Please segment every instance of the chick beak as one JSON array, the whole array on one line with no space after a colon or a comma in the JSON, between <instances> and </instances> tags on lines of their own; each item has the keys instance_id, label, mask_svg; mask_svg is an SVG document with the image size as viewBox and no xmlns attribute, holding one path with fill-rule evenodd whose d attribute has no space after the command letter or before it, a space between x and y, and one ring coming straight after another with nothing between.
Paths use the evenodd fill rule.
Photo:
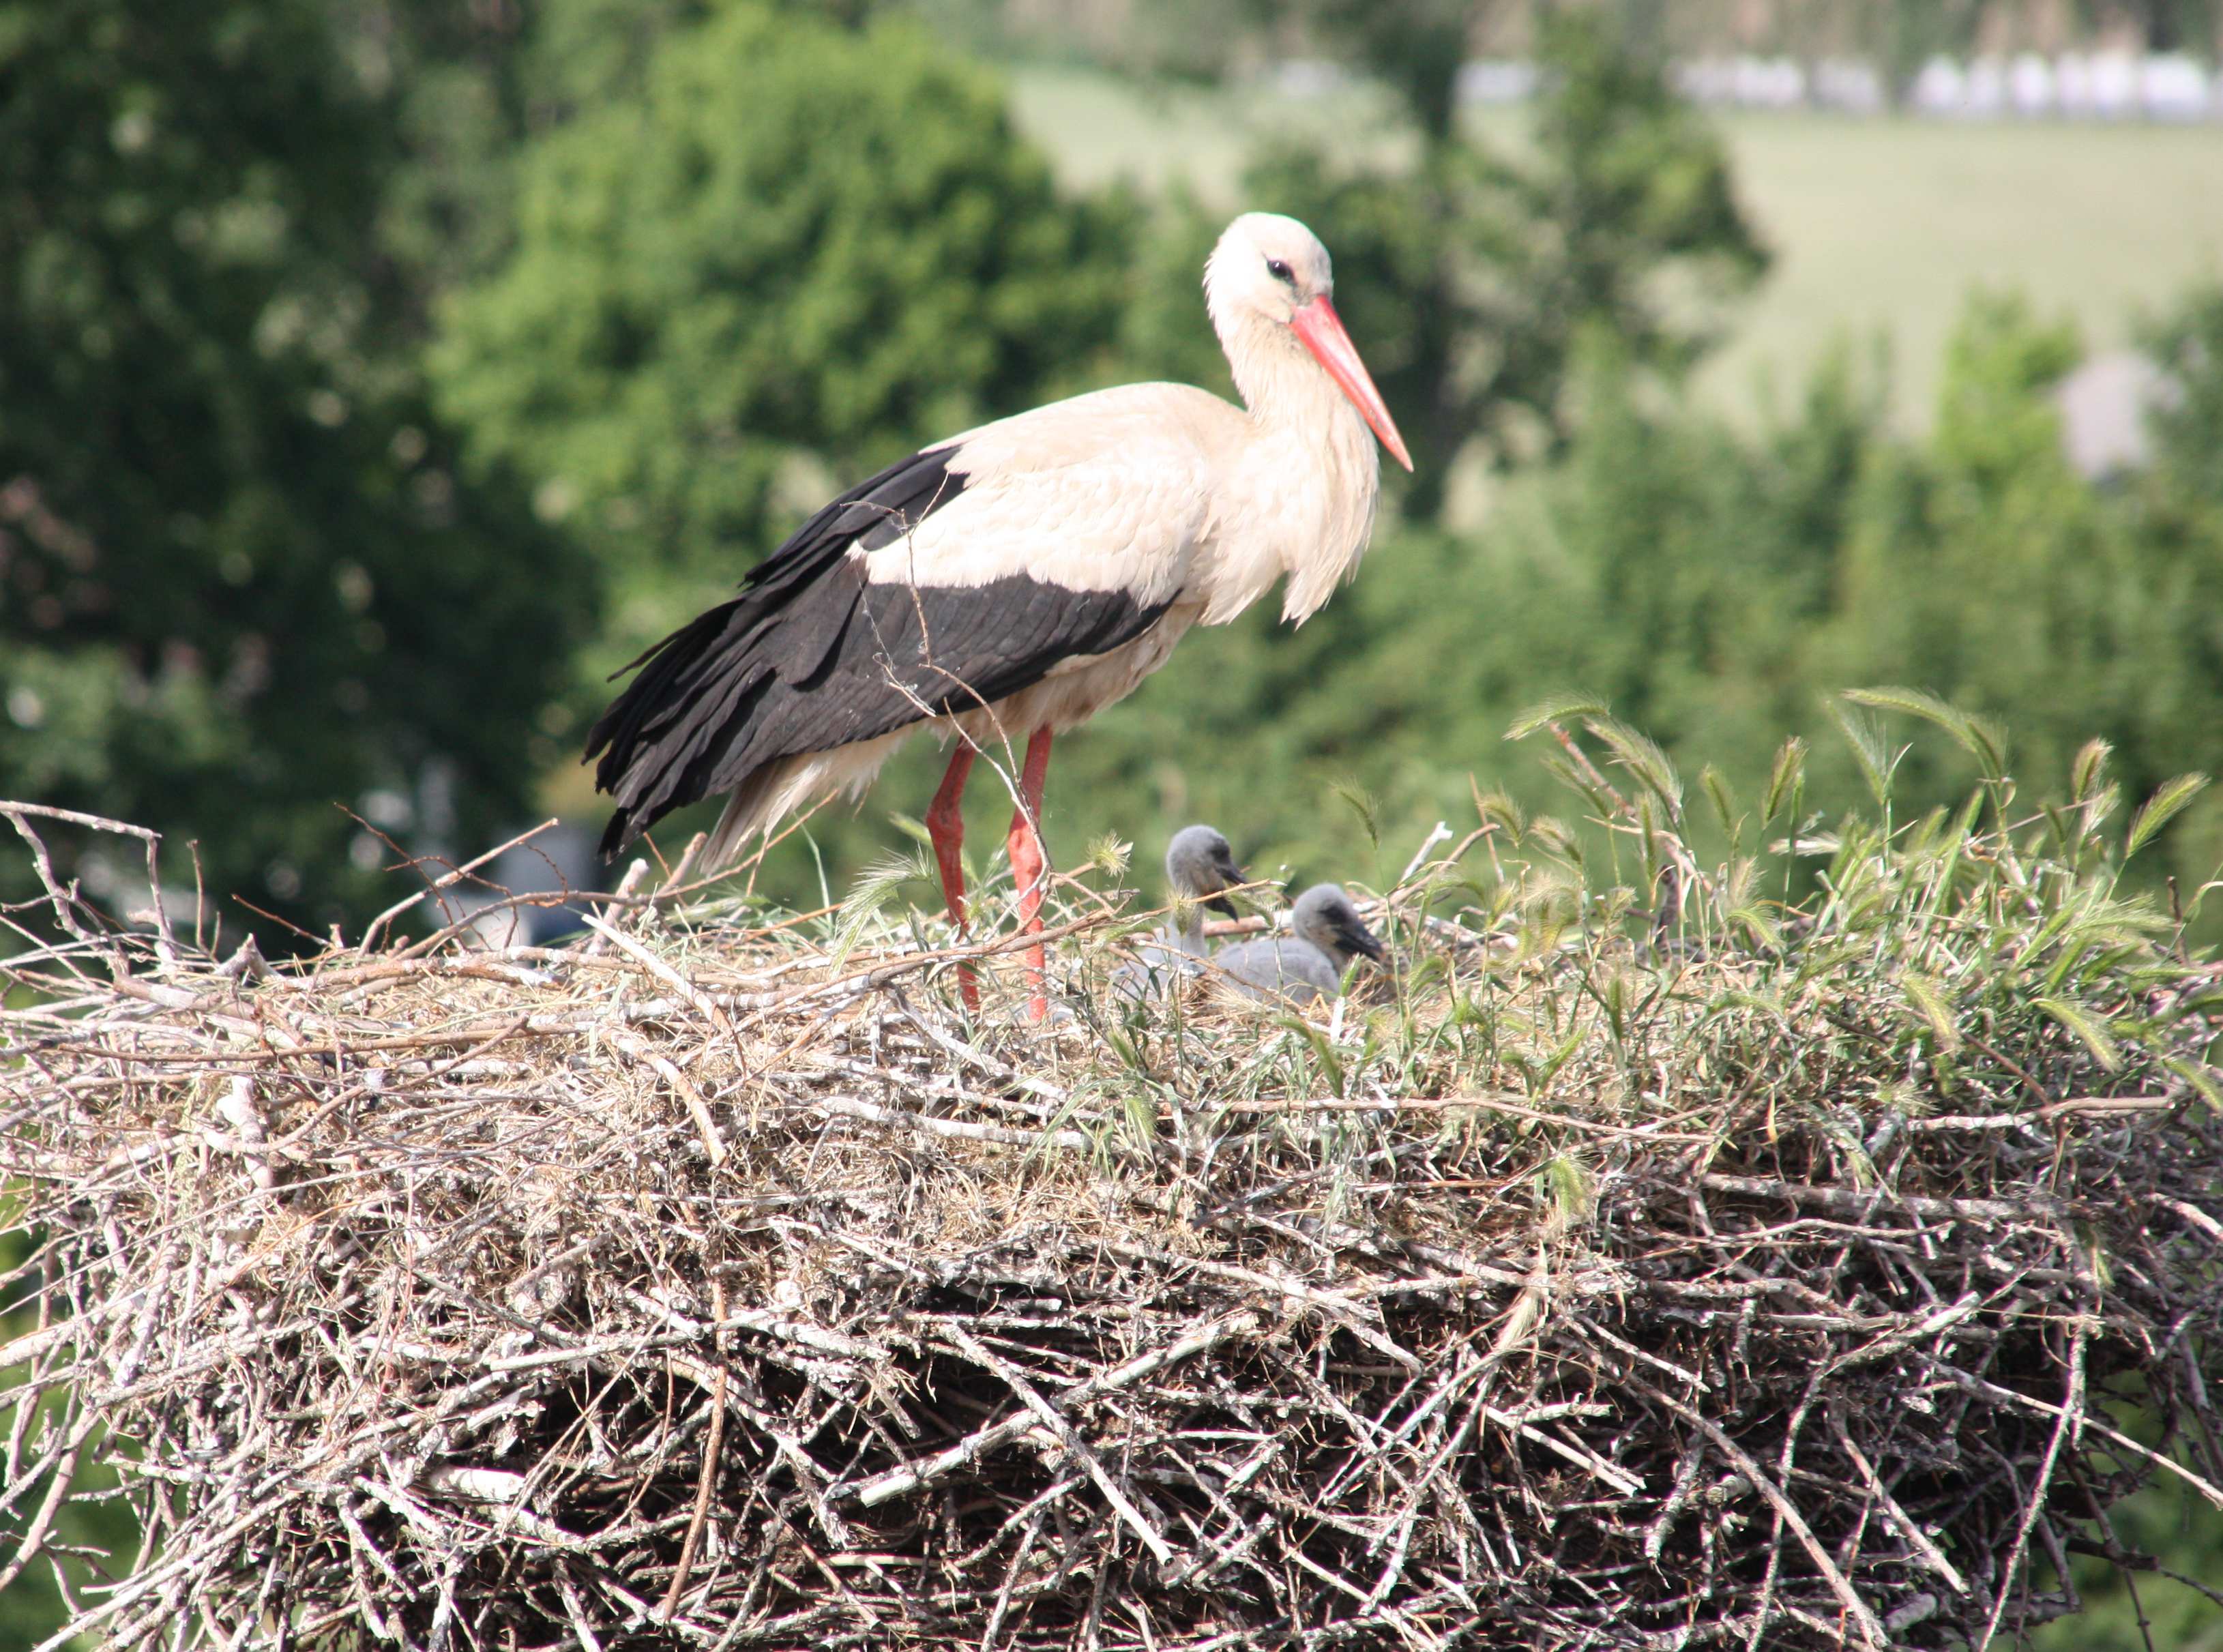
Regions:
<instances>
[{"instance_id":1,"label":"chick beak","mask_svg":"<svg viewBox=\"0 0 2223 1652\"><path fill-rule=\"evenodd\" d=\"M1247 881L1244 873L1229 853L1224 850L1218 857L1214 869L1223 880L1222 889L1239 886ZM1231 918L1240 917L1238 910L1231 899L1223 893L1208 899L1206 905Z\"/></svg>"},{"instance_id":2,"label":"chick beak","mask_svg":"<svg viewBox=\"0 0 2223 1652\"><path fill-rule=\"evenodd\" d=\"M1353 921L1339 927L1338 936L1346 949L1355 955L1363 955L1377 963L1383 960L1385 953L1382 944L1363 924Z\"/></svg>"}]
</instances>

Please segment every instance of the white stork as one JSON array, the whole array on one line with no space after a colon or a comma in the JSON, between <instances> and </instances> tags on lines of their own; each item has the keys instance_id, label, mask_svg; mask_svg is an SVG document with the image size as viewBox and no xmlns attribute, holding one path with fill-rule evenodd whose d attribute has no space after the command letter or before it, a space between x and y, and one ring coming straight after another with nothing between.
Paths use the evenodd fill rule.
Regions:
<instances>
[{"instance_id":1,"label":"white stork","mask_svg":"<svg viewBox=\"0 0 2223 1652\"><path fill-rule=\"evenodd\" d=\"M1285 575L1284 618L1300 623L1318 609L1360 560L1375 515L1380 479L1374 436L1409 470L1410 456L1333 306L1330 255L1307 228L1288 217L1251 212L1237 218L1219 240L1204 274L1207 307L1244 407L1187 386L1151 382L1082 394L927 446L830 502L746 577L738 596L702 615L641 656L639 674L589 732L597 786L618 800L601 845L612 855L671 810L714 794L728 798L702 863L714 868L796 809L841 791L860 795L904 739L930 725L955 747L926 817L952 921L965 934L960 798L977 752L1027 738L1007 844L1024 930L1039 934L1044 863L1038 824L1052 738L1131 692L1193 625L1228 623ZM1028 953L1032 1019L1046 1014L1040 946Z\"/></svg>"}]
</instances>

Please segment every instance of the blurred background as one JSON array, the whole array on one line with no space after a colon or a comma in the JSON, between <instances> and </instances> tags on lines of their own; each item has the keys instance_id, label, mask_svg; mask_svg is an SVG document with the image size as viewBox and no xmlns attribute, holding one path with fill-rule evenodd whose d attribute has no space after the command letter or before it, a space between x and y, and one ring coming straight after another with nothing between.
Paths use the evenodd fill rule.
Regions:
<instances>
[{"instance_id":1,"label":"blurred background","mask_svg":"<svg viewBox=\"0 0 2223 1652\"><path fill-rule=\"evenodd\" d=\"M1095 384L1162 375L1229 388L1197 286L1210 240L1240 207L1293 211L1332 247L1342 310L1414 449L1357 584L1295 634L1263 602L1241 625L1195 637L1146 690L1061 750L1050 842L1067 864L1110 831L1152 864L1173 826L1210 818L1263 870L1376 879L1481 785L1539 800L1551 782L1502 732L1527 703L1580 690L1744 793L1788 733L1815 740L1818 796L1854 774L1821 703L1842 685L1908 683L2005 721L2027 796L2054 787L2082 740L2106 736L2128 791L2223 761L2223 107L2214 0L16 0L0 22L0 792L159 827L186 907L190 840L211 912L276 946L347 930L414 884L406 860L457 861L553 813L567 823L491 871L504 886L608 886L588 851L600 814L577 753L612 671L732 583L823 497L927 438ZM919 747L858 811L828 810L769 862L759 887L799 904L836 895L929 795L936 757ZM2223 859L2223 801L2212 797L2173 835L2174 873L2189 890ZM124 857L96 842L61 847L93 892L144 906ZM1924 748L1901 791L1946 801L1970 778ZM674 854L699 817L658 833Z\"/></svg>"},{"instance_id":2,"label":"blurred background","mask_svg":"<svg viewBox=\"0 0 2223 1652\"><path fill-rule=\"evenodd\" d=\"M1196 635L1139 694L1061 747L1049 837L1067 864L1109 831L1151 867L1172 828L1207 818L1263 873L1382 882L1479 787L1540 802L1552 783L1502 731L1533 700L1584 690L1747 797L1787 735L1812 740L1815 796L1863 796L1823 701L1842 686L1906 683L2003 721L2026 798L2054 792L2083 740L2106 737L2128 792L2223 760L2223 0L0 0L0 793L161 829L177 901L280 949L346 932L449 863L555 814L566 823L490 869L507 887L608 887L589 850L601 815L576 755L611 672L731 584L827 495L930 438L1093 385L1163 375L1230 391L1200 300L1205 249L1243 207L1302 217L1335 255L1340 306L1414 449L1357 583L1295 634L1263 603L1234 627ZM815 906L903 837L940 760L923 747L891 768L860 810L828 810L766 863L765 893ZM2131 1599L2094 1575L2106 1610L2056 1644L2223 1646L2222 1613L2165 1579ZM2164 868L2187 899L2223 861L2223 802L2212 791L2173 833ZM111 846L60 836L66 870L127 911L149 895ZM1901 794L1957 803L1973 776L1924 743L1902 769ZM2157 1510L2154 1541L2220 1586L2214 1529ZM31 1579L0 1601L29 1624L45 1608ZM1008 807L976 786L976 846ZM0 865L0 898L23 892L21 856ZM673 855L701 817L658 833Z\"/></svg>"}]
</instances>

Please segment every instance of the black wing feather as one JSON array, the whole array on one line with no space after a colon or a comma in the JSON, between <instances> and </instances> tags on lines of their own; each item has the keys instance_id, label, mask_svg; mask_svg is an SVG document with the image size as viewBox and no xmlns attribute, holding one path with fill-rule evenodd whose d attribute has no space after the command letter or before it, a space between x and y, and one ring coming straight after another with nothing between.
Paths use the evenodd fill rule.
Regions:
<instances>
[{"instance_id":1,"label":"black wing feather","mask_svg":"<svg viewBox=\"0 0 2223 1652\"><path fill-rule=\"evenodd\" d=\"M1033 685L1064 659L1104 653L1144 633L1170 604L1143 605L1124 592L1080 591L1017 575L972 588L867 583L848 552L889 545L963 490L965 476L948 470L954 451L945 447L914 454L827 505L744 580L740 594L674 632L636 662L640 672L589 731L586 758L600 757L595 785L618 799L601 845L613 854L672 809L737 788L765 763L880 736L936 715L973 709Z\"/></svg>"}]
</instances>

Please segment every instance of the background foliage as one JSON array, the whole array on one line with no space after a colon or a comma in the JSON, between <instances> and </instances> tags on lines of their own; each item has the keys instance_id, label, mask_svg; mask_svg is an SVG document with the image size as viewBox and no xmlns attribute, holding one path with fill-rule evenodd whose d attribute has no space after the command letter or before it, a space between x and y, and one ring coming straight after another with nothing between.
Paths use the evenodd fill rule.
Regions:
<instances>
[{"instance_id":1,"label":"background foliage","mask_svg":"<svg viewBox=\"0 0 2223 1652\"><path fill-rule=\"evenodd\" d=\"M536 523L507 472L457 473L454 431L432 413L406 336L406 302L380 247L365 235L400 158L391 94L351 56L326 6L293 0L153 9L121 0L42 0L0 11L0 791L123 817L198 840L210 883L316 928L375 898L344 803L448 844L480 840L526 807L535 766L554 755L535 719L571 682L570 654L588 630L593 571L575 544Z\"/></svg>"},{"instance_id":2,"label":"background foliage","mask_svg":"<svg viewBox=\"0 0 2223 1652\"><path fill-rule=\"evenodd\" d=\"M518 164L513 243L484 276L453 295L433 359L444 410L473 434L475 453L539 476L544 515L565 522L620 579L627 604L601 632L621 661L731 584L745 547L766 545L828 492L916 447L922 432L958 430L1104 375L1128 286L1120 246L1135 226L1120 203L1061 200L1043 158L1014 137L992 79L941 52L907 18L883 18L855 31L758 7L734 6L662 32L633 73L528 143Z\"/></svg>"},{"instance_id":3,"label":"background foliage","mask_svg":"<svg viewBox=\"0 0 2223 1652\"><path fill-rule=\"evenodd\" d=\"M1219 214L1191 196L1065 191L1011 124L994 78L947 47L951 7L549 0L525 9L237 0L189 27L108 0L9 11L4 378L0 426L4 790L205 838L211 885L314 929L365 912L391 853L336 805L359 810L408 850L452 854L522 818L620 661L717 593L828 490L921 439L1099 381L1161 375L1226 387L1194 287ZM1786 731L1815 732L1822 696L1848 681L1908 680L2011 719L2040 772L2095 731L2115 741L2132 786L2216 760L2220 298L2195 293L2151 331L2181 387L2149 469L2110 487L2086 482L2062 458L2051 388L2080 358L2076 337L2005 293L1971 300L1926 435L1893 429L1884 373L1843 348L1765 429L1735 428L1699 410L1687 380L1768 264L1716 133L1668 91L1644 9L1543 12L1532 34L1546 87L1518 143L1455 118L1460 6L1319 3L1274 15L1236 5L1213 14L1229 40L1303 38L1378 77L1396 143L1356 155L1293 131L1261 144L1244 193L1323 226L1338 252L1343 306L1422 460L1354 589L1294 638L1262 613L1194 644L1141 696L1062 755L1053 838L1070 854L1106 826L1144 844L1193 813L1219 818L1262 864L1363 861L1361 814L1400 835L1451 808L1515 711L1541 692L1582 689L1748 788ZM885 838L885 808L916 808L933 757L918 753L860 818L827 817L766 873L790 893L842 881ZM2175 835L2177 873L2195 886L2223 846L2212 806ZM1446 502L1480 477L1493 502L1478 520ZM1914 785L1958 784L1915 759ZM590 809L576 778L553 799Z\"/></svg>"},{"instance_id":4,"label":"background foliage","mask_svg":"<svg viewBox=\"0 0 2223 1652\"><path fill-rule=\"evenodd\" d=\"M0 0L0 794L130 818L198 841L211 894L271 943L362 919L398 893L395 854L475 851L549 805L593 813L570 759L609 667L727 586L830 489L920 440L1096 383L1162 374L1227 388L1195 287L1219 213L1187 192L1065 187L1008 118L1003 86L977 55L1015 44L990 0L219 0L167 9L122 0ZM2205 285L2146 321L2144 345L2171 380L2147 466L2094 482L2064 460L2054 389L2084 355L2076 331L2006 291L1971 295L1918 434L1892 423L1889 371L1848 340L1757 427L1704 411L1689 381L1770 264L1716 130L1666 90L1662 51L1687 48L1720 8L1225 0L1188 9L1146 67L1211 80L1288 50L1338 59L1379 87L1383 123L1359 148L1287 128L1261 136L1244 197L1307 218L1337 251L1340 302L1418 454L1357 584L1294 635L1260 611L1191 643L1140 695L1061 751L1049 835L1066 861L1108 829L1153 856L1172 827L1212 818L1261 870L1368 878L1480 787L1541 785L1498 741L1520 708L1579 689L1750 798L1787 734L1810 737L1817 789L1857 783L1821 708L1848 683L1908 682L2012 726L2019 772L2051 791L2086 738L2108 739L2127 794L2223 761L2223 286ZM775 893L836 892L926 798L934 756L904 758L860 815L824 817L765 868ZM1867 49L1898 65L1973 39L1982 8L1866 1L1780 7L1787 49ZM1517 142L1458 117L1452 75L1477 22L1511 18L1548 73ZM2223 806L2210 794L2157 847L2186 904L2223 858ZM1901 765L1899 795L1920 804L1959 797L1969 774L1925 747ZM2214 32L2211 5L2132 7L2161 47ZM130 905L129 873L85 854L72 870Z\"/></svg>"}]
</instances>

